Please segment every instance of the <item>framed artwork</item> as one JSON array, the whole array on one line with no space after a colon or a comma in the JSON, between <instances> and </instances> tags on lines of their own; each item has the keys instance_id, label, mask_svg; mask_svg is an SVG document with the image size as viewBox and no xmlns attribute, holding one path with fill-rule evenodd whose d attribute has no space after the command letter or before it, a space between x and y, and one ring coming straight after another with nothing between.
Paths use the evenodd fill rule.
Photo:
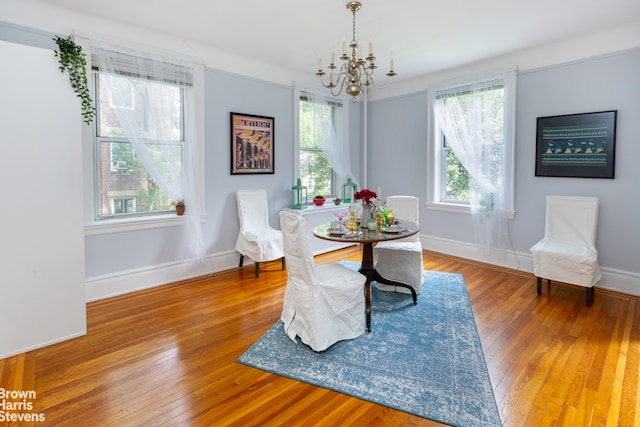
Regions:
<instances>
[{"instance_id":1,"label":"framed artwork","mask_svg":"<svg viewBox=\"0 0 640 427\"><path fill-rule=\"evenodd\" d=\"M535 176L597 178L614 178L616 130L616 122L617 110L609 111L556 116L544 117L537 118L536 159Z\"/></svg>"},{"instance_id":2,"label":"framed artwork","mask_svg":"<svg viewBox=\"0 0 640 427\"><path fill-rule=\"evenodd\" d=\"M230 121L231 159L231 174L274 174L274 118L270 117L236 113L230 112Z\"/></svg>"}]
</instances>

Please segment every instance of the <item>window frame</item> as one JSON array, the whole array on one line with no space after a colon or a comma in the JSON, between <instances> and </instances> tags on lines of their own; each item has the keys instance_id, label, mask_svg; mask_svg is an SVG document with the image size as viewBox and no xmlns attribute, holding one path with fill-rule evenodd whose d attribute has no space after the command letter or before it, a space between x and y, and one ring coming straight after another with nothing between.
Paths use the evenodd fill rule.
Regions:
<instances>
[{"instance_id":1,"label":"window frame","mask_svg":"<svg viewBox=\"0 0 640 427\"><path fill-rule=\"evenodd\" d=\"M438 92L443 89L455 87L464 87L478 81L502 79L504 83L504 157L503 162L505 173L504 193L506 216L511 219L515 217L514 190L515 168L515 128L516 74L515 70L509 70L499 73L479 76L475 78L461 79L435 86L429 91L428 114L428 121L430 130L428 140L427 160L428 170L427 201L427 209L466 214L471 215L471 206L467 203L444 200L446 180L446 154L443 146L444 134L435 117L433 109L433 101Z\"/></svg>"},{"instance_id":2,"label":"window frame","mask_svg":"<svg viewBox=\"0 0 640 427\"><path fill-rule=\"evenodd\" d=\"M184 216L178 216L171 210L142 215L127 215L101 220L96 220L96 197L99 197L99 192L96 171L100 171L101 166L95 152L98 146L97 141L97 119L91 125L82 127L82 138L87 148L83 149L84 181L84 212L85 236L91 236L176 226L184 222ZM194 164L194 207L199 212L201 220L205 218L204 207L205 203L204 184L204 111L205 105L204 82L204 65L196 58L188 58L194 63L191 91L191 96L194 104L192 113L193 117L188 117L183 110L183 120L192 120L195 124L193 131L195 135L193 151L197 160ZM89 39L81 36L76 36L76 43L80 45L90 59L91 45ZM97 102L95 85L90 83L89 88L92 99ZM87 75L91 77L92 73L92 66L91 61L87 61Z\"/></svg>"}]
</instances>

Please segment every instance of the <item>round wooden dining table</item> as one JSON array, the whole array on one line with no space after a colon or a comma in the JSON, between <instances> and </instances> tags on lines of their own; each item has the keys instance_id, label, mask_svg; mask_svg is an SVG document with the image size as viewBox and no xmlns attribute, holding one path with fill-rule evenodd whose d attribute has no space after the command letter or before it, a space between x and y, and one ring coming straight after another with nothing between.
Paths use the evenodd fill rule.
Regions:
<instances>
[{"instance_id":1,"label":"round wooden dining table","mask_svg":"<svg viewBox=\"0 0 640 427\"><path fill-rule=\"evenodd\" d=\"M362 244L362 257L360 269L358 271L366 277L365 288L366 323L367 331L371 332L371 282L375 281L378 283L403 287L409 289L412 295L414 305L417 304L417 295L413 287L406 283L389 279L384 277L375 269L373 255L373 247L376 242L395 240L410 236L416 234L419 230L413 222L401 221L399 225L391 228L378 230L370 230L366 228L359 228L358 232L354 233L347 233L332 229L330 223L322 224L314 228L313 235L321 239L339 242L349 242Z\"/></svg>"}]
</instances>

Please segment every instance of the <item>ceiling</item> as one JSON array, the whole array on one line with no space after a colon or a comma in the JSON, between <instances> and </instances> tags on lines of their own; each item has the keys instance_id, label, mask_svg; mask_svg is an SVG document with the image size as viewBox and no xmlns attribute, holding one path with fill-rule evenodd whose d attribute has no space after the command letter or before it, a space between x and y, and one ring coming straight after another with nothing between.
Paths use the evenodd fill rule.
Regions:
<instances>
[{"instance_id":1,"label":"ceiling","mask_svg":"<svg viewBox=\"0 0 640 427\"><path fill-rule=\"evenodd\" d=\"M634 0L494 0L442 0L438 2L421 0L362 0L362 8L356 13L356 35L366 50L370 35L380 70L386 72L392 52L398 78L410 78L569 38L591 34L640 20L640 0ZM207 45L260 61L312 74L316 71L318 52L322 54L324 67L328 64L331 50L341 51L343 35L349 43L352 31L352 14L346 7L347 0L264 0L222 1L183 0L176 2L156 0L46 0L47 3L112 20L120 21L138 28L161 32Z\"/></svg>"}]
</instances>

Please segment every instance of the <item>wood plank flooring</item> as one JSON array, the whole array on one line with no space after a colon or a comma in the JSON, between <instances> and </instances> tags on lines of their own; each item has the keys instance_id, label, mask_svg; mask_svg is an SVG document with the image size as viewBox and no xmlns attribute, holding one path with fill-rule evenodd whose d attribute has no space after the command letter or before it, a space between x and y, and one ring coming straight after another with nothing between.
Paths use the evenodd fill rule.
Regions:
<instances>
[{"instance_id":1,"label":"wood plank flooring","mask_svg":"<svg viewBox=\"0 0 640 427\"><path fill-rule=\"evenodd\" d=\"M45 414L45 422L7 424L25 426L434 426L438 423L235 363L236 359L279 318L286 276L278 262L263 265L259 279L254 278L253 265L88 304L88 335L0 361L0 389L37 391L31 412ZM502 421L505 426L640 426L640 311L637 298L596 289L593 307L584 306L584 289L565 285L544 286L542 296L537 296L535 278L531 275L425 251L425 269L462 273L465 279ZM356 247L318 256L316 263L342 259L360 260L360 249Z\"/></svg>"}]
</instances>

